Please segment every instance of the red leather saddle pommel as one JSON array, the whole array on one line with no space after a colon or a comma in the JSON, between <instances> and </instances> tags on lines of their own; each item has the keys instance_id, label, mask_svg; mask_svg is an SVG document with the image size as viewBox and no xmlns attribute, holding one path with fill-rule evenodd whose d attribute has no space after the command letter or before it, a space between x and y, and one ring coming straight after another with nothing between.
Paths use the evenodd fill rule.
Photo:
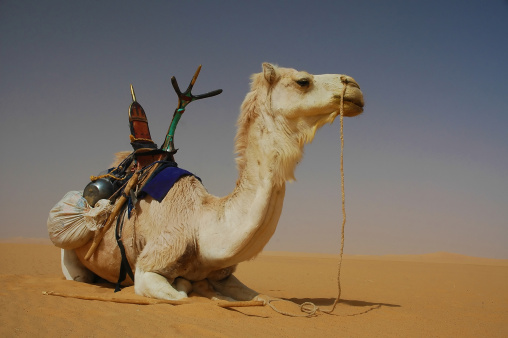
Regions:
<instances>
[{"instance_id":1,"label":"red leather saddle pommel","mask_svg":"<svg viewBox=\"0 0 508 338\"><path fill-rule=\"evenodd\" d=\"M131 93L133 101L129 107L129 123L131 135L130 138L131 144L135 150L143 148L157 149L157 145L153 142L150 134L147 117L144 110L140 104L136 100L134 90L131 84Z\"/></svg>"}]
</instances>

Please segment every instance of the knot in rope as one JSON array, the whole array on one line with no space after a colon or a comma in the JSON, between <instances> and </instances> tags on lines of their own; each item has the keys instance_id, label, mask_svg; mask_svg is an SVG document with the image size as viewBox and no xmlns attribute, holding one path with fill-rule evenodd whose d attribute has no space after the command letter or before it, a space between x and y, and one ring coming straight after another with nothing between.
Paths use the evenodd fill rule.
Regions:
<instances>
[{"instance_id":1,"label":"knot in rope","mask_svg":"<svg viewBox=\"0 0 508 338\"><path fill-rule=\"evenodd\" d=\"M306 314L294 314L277 309L272 303L272 302L281 301L285 301L287 300L281 299L271 299L266 302L266 305L269 305L274 311L283 315L289 316L292 317L311 317L317 315L318 310L319 312L319 307L314 304L315 303L309 302L305 302L300 305L299 305L301 313L302 312ZM289 301L286 301L292 303L295 304L293 302Z\"/></svg>"}]
</instances>

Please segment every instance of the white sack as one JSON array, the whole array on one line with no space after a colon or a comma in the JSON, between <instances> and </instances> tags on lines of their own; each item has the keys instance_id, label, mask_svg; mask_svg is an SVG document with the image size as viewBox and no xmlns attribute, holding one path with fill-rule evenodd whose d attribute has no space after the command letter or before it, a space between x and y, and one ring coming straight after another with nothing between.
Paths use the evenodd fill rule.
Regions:
<instances>
[{"instance_id":1,"label":"white sack","mask_svg":"<svg viewBox=\"0 0 508 338\"><path fill-rule=\"evenodd\" d=\"M51 210L47 222L49 236L55 246L65 249L74 249L82 246L88 242L92 238L95 231L103 226L112 208L108 199L99 200L93 209L79 191L69 191Z\"/></svg>"}]
</instances>

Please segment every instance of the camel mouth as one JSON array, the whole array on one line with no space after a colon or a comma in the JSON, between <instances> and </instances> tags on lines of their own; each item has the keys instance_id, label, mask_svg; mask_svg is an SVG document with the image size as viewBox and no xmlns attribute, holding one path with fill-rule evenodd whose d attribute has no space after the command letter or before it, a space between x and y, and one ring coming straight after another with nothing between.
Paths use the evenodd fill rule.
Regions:
<instances>
[{"instance_id":1,"label":"camel mouth","mask_svg":"<svg viewBox=\"0 0 508 338\"><path fill-rule=\"evenodd\" d=\"M349 91L349 90L345 93L343 101L344 101L345 107L346 105L356 110L362 110L363 112L364 105L364 101L363 96L360 90L356 88L353 88L356 90ZM339 103L341 100L341 96L340 94L336 94L335 96L334 94L334 99L338 101Z\"/></svg>"},{"instance_id":2,"label":"camel mouth","mask_svg":"<svg viewBox=\"0 0 508 338\"><path fill-rule=\"evenodd\" d=\"M356 116L362 113L364 109L364 103L363 98L361 95L360 97L354 96L348 96L344 97L344 116L351 117Z\"/></svg>"},{"instance_id":3,"label":"camel mouth","mask_svg":"<svg viewBox=\"0 0 508 338\"><path fill-rule=\"evenodd\" d=\"M363 100L356 98L351 98L345 97L344 99L344 103L349 103L349 104L354 106L358 108L359 109L363 110L364 104Z\"/></svg>"}]
</instances>

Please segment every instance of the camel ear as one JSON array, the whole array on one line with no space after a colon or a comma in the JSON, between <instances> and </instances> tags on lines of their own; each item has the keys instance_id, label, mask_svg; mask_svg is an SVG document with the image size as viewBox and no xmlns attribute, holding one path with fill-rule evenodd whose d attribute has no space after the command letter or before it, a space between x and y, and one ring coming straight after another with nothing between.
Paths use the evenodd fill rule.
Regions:
<instances>
[{"instance_id":1,"label":"camel ear","mask_svg":"<svg viewBox=\"0 0 508 338\"><path fill-rule=\"evenodd\" d=\"M272 84L278 79L279 75L277 70L277 66L275 66L269 63L264 63L262 64L263 68L264 76L266 80L269 84Z\"/></svg>"}]
</instances>

